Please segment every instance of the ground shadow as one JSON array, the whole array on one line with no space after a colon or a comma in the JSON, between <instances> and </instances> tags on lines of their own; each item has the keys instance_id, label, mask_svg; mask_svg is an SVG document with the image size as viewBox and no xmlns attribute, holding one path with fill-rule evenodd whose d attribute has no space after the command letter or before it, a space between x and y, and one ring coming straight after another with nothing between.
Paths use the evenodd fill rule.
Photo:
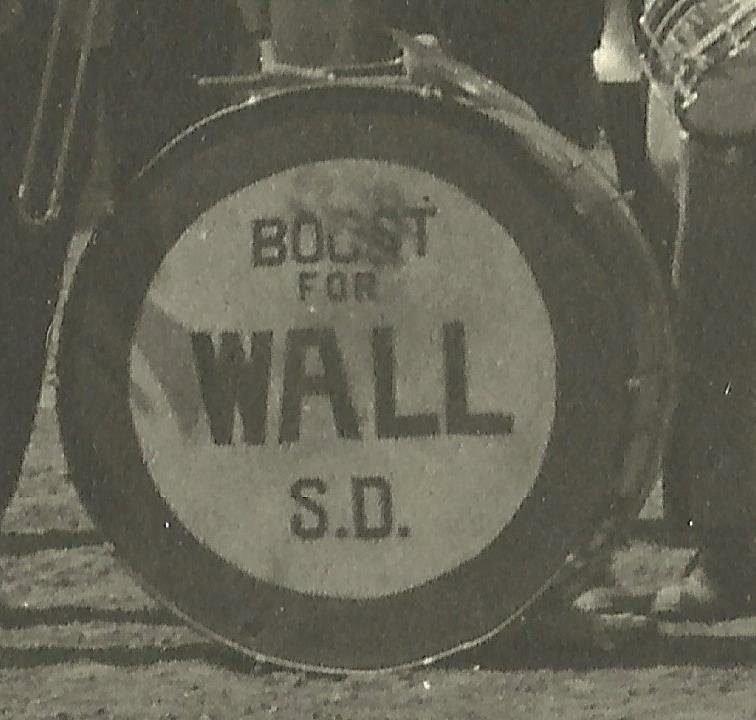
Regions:
<instances>
[{"instance_id":1,"label":"ground shadow","mask_svg":"<svg viewBox=\"0 0 756 720\"><path fill-rule=\"evenodd\" d=\"M88 623L99 622L170 626L180 626L184 624L168 610L160 608L149 608L134 610L108 609L72 605L41 608L0 607L0 628L16 630L44 626L64 625L74 623Z\"/></svg>"},{"instance_id":2,"label":"ground shadow","mask_svg":"<svg viewBox=\"0 0 756 720\"><path fill-rule=\"evenodd\" d=\"M0 646L0 669L26 669L84 662L106 665L114 667L131 668L145 667L159 663L197 661L245 674L261 675L271 672L272 668L226 648L209 642L195 642L176 647L144 646L137 647L127 646L116 646L105 648L41 647L20 648L16 647Z\"/></svg>"},{"instance_id":3,"label":"ground shadow","mask_svg":"<svg viewBox=\"0 0 756 720\"><path fill-rule=\"evenodd\" d=\"M588 639L582 646L571 640L561 640L552 634L547 639L530 630L526 633L519 631L511 632L480 647L453 657L438 664L439 670L466 671L475 667L485 671L505 672L549 670L582 671L605 669L641 669L662 666L689 666L719 668L756 666L756 637L671 637L658 635L630 638L611 649L596 646ZM131 646L122 645L105 648L86 648L47 646L24 648L0 645L0 668L30 668L78 662L89 662L120 667L148 666L160 662L183 661L199 661L241 673L262 674L279 669L212 642L199 640L172 647L156 645ZM180 622L165 610L123 611L73 607L59 607L39 610L30 609L2 611L0 625L9 628L27 628L72 622L103 621L181 626Z\"/></svg>"},{"instance_id":4,"label":"ground shadow","mask_svg":"<svg viewBox=\"0 0 756 720\"><path fill-rule=\"evenodd\" d=\"M572 670L578 671L619 668L649 668L661 665L722 668L738 666L756 666L756 636L719 637L703 636L671 636L647 631L606 638L584 633L579 637L574 631L573 620L568 612L561 619L552 614L547 617L531 617L527 623L513 623L512 627L484 645L440 663L438 667L450 670L468 670L476 666L489 671ZM173 647L154 645L89 648L48 646L26 648L0 645L0 668L27 668L85 661L125 667L145 666L159 662L195 660L246 673L264 673L273 668L214 642L196 641ZM168 610L157 607L134 610L123 610L70 605L46 608L12 608L0 606L0 628L15 630L80 623L101 622L172 626L183 626L182 622ZM0 535L0 555L21 556L45 550L101 545L104 539L97 531L49 531L42 533Z\"/></svg>"},{"instance_id":5,"label":"ground shadow","mask_svg":"<svg viewBox=\"0 0 756 720\"><path fill-rule=\"evenodd\" d=\"M0 534L0 555L11 556L22 556L50 550L67 550L84 547L102 545L105 541L104 537L98 532L94 530L88 531L76 531L51 530L39 533L16 533Z\"/></svg>"}]
</instances>

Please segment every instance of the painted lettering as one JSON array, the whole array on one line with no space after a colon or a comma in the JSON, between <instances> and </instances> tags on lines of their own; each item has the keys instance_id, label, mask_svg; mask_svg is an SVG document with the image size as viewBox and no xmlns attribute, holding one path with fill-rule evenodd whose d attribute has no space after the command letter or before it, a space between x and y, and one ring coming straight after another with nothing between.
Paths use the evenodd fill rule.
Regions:
<instances>
[{"instance_id":1,"label":"painted lettering","mask_svg":"<svg viewBox=\"0 0 756 720\"><path fill-rule=\"evenodd\" d=\"M252 245L253 267L270 267L283 265L287 258L287 251L285 240L287 229L286 223L278 218L256 219L252 225L253 240Z\"/></svg>"},{"instance_id":2,"label":"painted lettering","mask_svg":"<svg viewBox=\"0 0 756 720\"><path fill-rule=\"evenodd\" d=\"M347 377L344 359L338 344L335 329L307 329L303 330L292 330L287 333L279 443L296 443L300 437L303 399L310 396L325 396L329 398L335 426L341 438L360 441L361 437L358 417L353 404ZM323 371L321 374L309 374L306 367L306 358L309 350L317 351Z\"/></svg>"},{"instance_id":3,"label":"painted lettering","mask_svg":"<svg viewBox=\"0 0 756 720\"><path fill-rule=\"evenodd\" d=\"M321 496L325 494L327 489L325 483L320 478L303 478L296 481L291 487L290 496L302 509L307 511L315 520L315 525L308 524L300 512L295 513L290 519L290 527L292 534L303 540L311 541L323 538L328 530L328 523L326 510L321 503L311 498L308 493L314 493Z\"/></svg>"},{"instance_id":4,"label":"painted lettering","mask_svg":"<svg viewBox=\"0 0 756 720\"><path fill-rule=\"evenodd\" d=\"M449 435L494 436L503 436L513 433L514 415L502 413L487 413L473 414L469 412L468 383L466 368L466 344L464 323L460 322L444 323L443 330L443 350L445 365L445 396L447 431Z\"/></svg>"},{"instance_id":5,"label":"painted lettering","mask_svg":"<svg viewBox=\"0 0 756 720\"><path fill-rule=\"evenodd\" d=\"M363 259L379 266L394 264L400 260L402 246L405 241L414 240L416 256L423 258L428 254L429 220L437 215L437 208L429 204L423 206L384 209L367 216L353 210L344 214L350 221L346 227L326 233L322 219L311 211L301 211L291 221L278 217L259 218L252 221L252 258L254 267L279 267L288 260L303 265L311 265L326 260L339 265L353 264Z\"/></svg>"},{"instance_id":6,"label":"painted lettering","mask_svg":"<svg viewBox=\"0 0 756 720\"><path fill-rule=\"evenodd\" d=\"M322 225L319 219L312 213L303 212L297 216L291 226L292 246L292 256L299 264L311 264L319 262L323 258L324 240Z\"/></svg>"},{"instance_id":7,"label":"painted lettering","mask_svg":"<svg viewBox=\"0 0 756 720\"><path fill-rule=\"evenodd\" d=\"M271 349L273 333L269 331L251 334L251 358L246 357L239 334L227 332L222 334L219 351L216 355L211 335L207 333L195 333L192 337L192 348L196 365L201 393L208 420L213 441L218 445L231 445L233 436L235 408L239 408L242 421L244 442L250 445L264 445L266 438L266 425L271 369Z\"/></svg>"},{"instance_id":8,"label":"painted lettering","mask_svg":"<svg viewBox=\"0 0 756 720\"><path fill-rule=\"evenodd\" d=\"M379 438L390 438L395 439L429 437L439 433L439 419L435 413L422 413L411 415L397 415L396 371L397 363L394 347L393 329L388 327L374 329L372 336L372 341L374 376L376 433Z\"/></svg>"},{"instance_id":9,"label":"painted lettering","mask_svg":"<svg viewBox=\"0 0 756 720\"><path fill-rule=\"evenodd\" d=\"M379 540L391 536L393 527L393 503L390 483L383 477L372 476L374 477L352 477L352 495L353 517L356 538L364 540ZM376 514L368 512L369 496L373 496L374 502L370 504L378 507L378 518L370 516Z\"/></svg>"},{"instance_id":10,"label":"painted lettering","mask_svg":"<svg viewBox=\"0 0 756 720\"><path fill-rule=\"evenodd\" d=\"M467 364L467 346L464 322L454 321L442 325L443 386L439 407L410 411L400 407L397 380L401 358L397 358L394 328L389 326L373 328L371 336L373 407L376 438L386 440L405 440L435 437L445 431L448 435L503 437L514 432L514 414L494 411L478 412L471 410ZM249 358L245 352L243 338L237 333L222 333L217 353L209 333L194 333L192 347L202 397L213 441L219 445L230 445L234 438L234 422L237 408L243 427L242 437L246 445L263 445L267 439L273 331L251 333ZM335 429L342 439L358 441L362 439L361 417L356 408L346 362L333 327L288 330L285 341L278 441L282 444L298 443L302 433L303 411L308 398L316 397L328 399Z\"/></svg>"}]
</instances>

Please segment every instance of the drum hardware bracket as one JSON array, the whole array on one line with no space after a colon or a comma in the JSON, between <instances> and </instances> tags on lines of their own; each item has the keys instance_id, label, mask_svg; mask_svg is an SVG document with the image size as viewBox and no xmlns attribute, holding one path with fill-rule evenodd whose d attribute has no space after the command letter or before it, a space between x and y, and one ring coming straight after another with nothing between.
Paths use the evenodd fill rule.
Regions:
<instances>
[{"instance_id":1,"label":"drum hardware bracket","mask_svg":"<svg viewBox=\"0 0 756 720\"><path fill-rule=\"evenodd\" d=\"M249 75L203 76L195 78L198 87L237 86L245 89L264 88L282 84L288 86L344 80L367 82L373 79L383 82L388 78L403 79L418 88L422 97L442 97L446 92L461 96L479 109L490 113L503 112L509 116L516 114L524 119L537 120L536 112L526 103L505 89L467 65L451 58L438 46L412 36L398 29L392 29L391 33L402 52L401 56L387 61L362 65L336 67L307 67L275 62L268 64L261 73Z\"/></svg>"},{"instance_id":2,"label":"drum hardware bracket","mask_svg":"<svg viewBox=\"0 0 756 720\"><path fill-rule=\"evenodd\" d=\"M477 72L471 67L448 56L438 44L430 43L398 29L391 30L396 43L402 48L404 65L410 82L422 86L436 87L441 92L449 90L467 99L481 110L506 112L508 116L515 115L524 119L537 120L537 115L531 106L487 77Z\"/></svg>"},{"instance_id":3,"label":"drum hardware bracket","mask_svg":"<svg viewBox=\"0 0 756 720\"><path fill-rule=\"evenodd\" d=\"M341 66L309 67L277 62L271 62L265 65L261 72L250 74L199 76L194 79L198 87L228 86L240 86L244 87L266 85L276 82L328 81L333 82L340 79L346 79L399 77L405 72L402 56L384 61L357 65Z\"/></svg>"}]
</instances>

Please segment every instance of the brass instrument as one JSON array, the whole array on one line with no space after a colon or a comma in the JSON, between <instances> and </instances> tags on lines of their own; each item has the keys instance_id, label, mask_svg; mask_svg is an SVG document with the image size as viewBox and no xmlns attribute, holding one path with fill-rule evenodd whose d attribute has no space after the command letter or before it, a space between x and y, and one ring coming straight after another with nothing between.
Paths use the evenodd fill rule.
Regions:
<instances>
[{"instance_id":1,"label":"brass instrument","mask_svg":"<svg viewBox=\"0 0 756 720\"><path fill-rule=\"evenodd\" d=\"M52 224L60 215L66 180L66 176L76 118L93 42L94 27L100 0L89 0L74 83L59 140L56 144L57 153L53 166L52 175L47 183L39 176L40 156L44 130L49 112L49 100L61 44L61 37L69 0L57 0L45 61L39 97L34 116L29 144L25 157L17 198L19 215L24 223L41 228ZM46 203L41 207L36 207L35 198L43 197L47 191Z\"/></svg>"}]
</instances>

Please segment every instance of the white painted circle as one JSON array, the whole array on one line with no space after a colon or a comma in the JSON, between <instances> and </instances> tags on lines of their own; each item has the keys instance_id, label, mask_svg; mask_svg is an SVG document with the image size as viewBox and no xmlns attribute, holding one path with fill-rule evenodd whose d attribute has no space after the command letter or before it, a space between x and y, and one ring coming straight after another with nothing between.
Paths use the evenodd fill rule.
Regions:
<instances>
[{"instance_id":1,"label":"white painted circle","mask_svg":"<svg viewBox=\"0 0 756 720\"><path fill-rule=\"evenodd\" d=\"M131 404L136 430L156 488L188 529L208 547L254 577L295 591L342 598L375 598L417 587L477 556L505 527L536 482L555 415L556 363L552 326L537 283L511 236L486 211L453 186L421 171L385 162L346 159L300 166L255 183L216 204L189 227L166 257L147 294L131 356ZM220 395L210 392L209 378L231 377L218 369L223 333L234 334L244 351L240 401L208 409ZM322 228L323 256L316 262L297 262L291 246L296 217L305 220L300 236L300 258L316 259L317 229ZM210 415L219 425L233 413L233 437L211 436ZM376 249L390 237L400 240L401 254L392 258ZM264 444L254 420L267 387ZM335 261L356 247L363 256L353 263ZM416 433L407 437L379 437L377 433L400 435L414 421ZM395 393L386 371L394 354ZM449 408L447 386L458 390ZM343 438L335 427L341 428L360 437ZM328 254L328 236L334 237L334 257ZM269 382L265 350L270 336ZM420 421L401 419L418 413L427 417ZM204 357L205 375L198 368L197 357ZM252 333L259 353L252 358ZM461 383L460 360L467 368ZM341 398L335 413L331 400Z\"/></svg>"}]
</instances>

